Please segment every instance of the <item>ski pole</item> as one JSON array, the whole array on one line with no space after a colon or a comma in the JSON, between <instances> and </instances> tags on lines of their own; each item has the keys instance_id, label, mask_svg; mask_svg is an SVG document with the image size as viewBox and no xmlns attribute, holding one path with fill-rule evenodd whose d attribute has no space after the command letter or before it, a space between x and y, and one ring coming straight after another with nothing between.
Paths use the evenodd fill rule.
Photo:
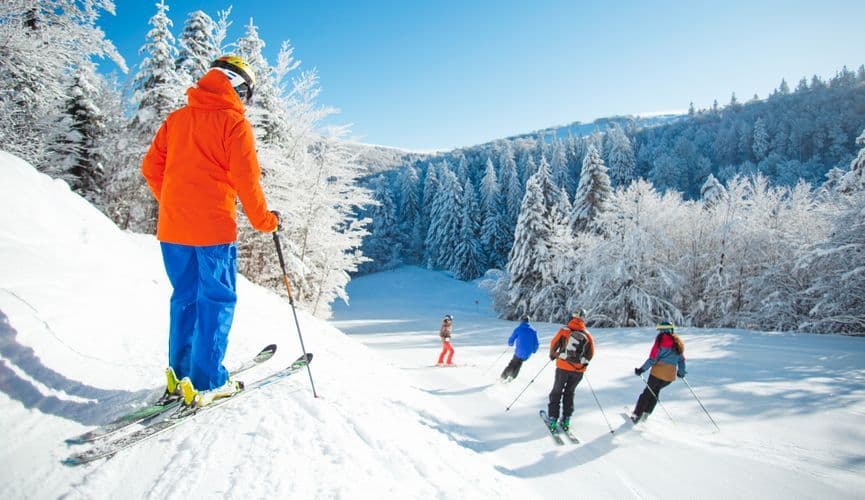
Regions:
<instances>
[{"instance_id":1,"label":"ski pole","mask_svg":"<svg viewBox=\"0 0 865 500\"><path fill-rule=\"evenodd\" d=\"M487 367L488 368L484 370L484 374L489 371L489 369L493 367L499 360L502 356L510 350L510 346L509 346L496 358L492 364Z\"/></svg>"},{"instance_id":2,"label":"ski pole","mask_svg":"<svg viewBox=\"0 0 865 500\"><path fill-rule=\"evenodd\" d=\"M586 381L603 416L610 430L611 434L615 433L598 399L586 374L584 372L584 378Z\"/></svg>"},{"instance_id":3,"label":"ski pole","mask_svg":"<svg viewBox=\"0 0 865 500\"><path fill-rule=\"evenodd\" d=\"M666 414L671 421L675 423L674 419L672 417L663 404L660 400L658 396L652 388L648 385L648 381L641 374L640 376L644 383L646 387L655 398L657 403L659 404Z\"/></svg>"},{"instance_id":4,"label":"ski pole","mask_svg":"<svg viewBox=\"0 0 865 500\"><path fill-rule=\"evenodd\" d=\"M303 340L292 292L291 287L287 273L283 255L281 242L279 236L279 230L273 232L273 237L280 265L283 275L283 280L286 287L297 330L304 359L308 359ZM318 397L315 389L310 367L308 361L306 365L314 397Z\"/></svg>"},{"instance_id":5,"label":"ski pole","mask_svg":"<svg viewBox=\"0 0 865 500\"><path fill-rule=\"evenodd\" d=\"M545 364L523 389L510 404L506 407L506 411L508 411L527 389L535 380L540 374L553 360L551 359Z\"/></svg>"},{"instance_id":6,"label":"ski pole","mask_svg":"<svg viewBox=\"0 0 865 500\"><path fill-rule=\"evenodd\" d=\"M720 431L720 428L710 414L687 381L685 377L682 377L682 379L686 384L692 394L717 430Z\"/></svg>"}]
</instances>

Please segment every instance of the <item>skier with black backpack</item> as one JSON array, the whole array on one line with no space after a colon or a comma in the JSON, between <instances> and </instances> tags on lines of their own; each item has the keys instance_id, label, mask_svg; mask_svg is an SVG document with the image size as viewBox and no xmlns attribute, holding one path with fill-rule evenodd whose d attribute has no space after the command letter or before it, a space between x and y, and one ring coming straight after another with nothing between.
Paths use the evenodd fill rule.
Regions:
<instances>
[{"instance_id":1,"label":"skier with black backpack","mask_svg":"<svg viewBox=\"0 0 865 500\"><path fill-rule=\"evenodd\" d=\"M585 311L581 309L573 314L567 325L561 328L553 338L550 345L550 359L556 359L556 368L554 385L549 395L548 416L548 424L552 433L556 433L561 406L561 429L567 432L570 427L569 423L574 407L573 401L575 389L582 379L589 363L594 355L594 340L584 324Z\"/></svg>"}]
</instances>

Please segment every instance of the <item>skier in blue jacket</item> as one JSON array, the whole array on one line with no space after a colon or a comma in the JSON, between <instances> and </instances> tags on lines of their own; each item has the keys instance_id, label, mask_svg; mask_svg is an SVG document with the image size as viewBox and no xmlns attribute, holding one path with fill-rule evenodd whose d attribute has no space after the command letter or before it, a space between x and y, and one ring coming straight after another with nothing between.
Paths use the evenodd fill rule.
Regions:
<instances>
[{"instance_id":1,"label":"skier in blue jacket","mask_svg":"<svg viewBox=\"0 0 865 500\"><path fill-rule=\"evenodd\" d=\"M527 315L513 332L508 340L508 346L516 345L514 356L501 374L501 380L507 382L516 378L520 370L522 363L538 350L539 343L536 330L529 323L530 319Z\"/></svg>"}]
</instances>

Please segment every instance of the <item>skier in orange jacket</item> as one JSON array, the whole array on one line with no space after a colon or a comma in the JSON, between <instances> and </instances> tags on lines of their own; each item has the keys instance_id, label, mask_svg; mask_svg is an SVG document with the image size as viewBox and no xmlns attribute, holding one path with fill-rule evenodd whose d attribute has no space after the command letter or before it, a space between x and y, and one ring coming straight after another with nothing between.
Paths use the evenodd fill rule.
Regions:
<instances>
[{"instance_id":1,"label":"skier in orange jacket","mask_svg":"<svg viewBox=\"0 0 865 500\"><path fill-rule=\"evenodd\" d=\"M594 355L594 341L584 322L585 311L580 310L573 314L567 325L559 330L550 343L550 359L556 359L556 369L554 385L549 395L548 415L550 430L556 433L558 422L560 406L562 410L561 428L568 432L570 418L573 412L573 400L575 390Z\"/></svg>"},{"instance_id":2,"label":"skier in orange jacket","mask_svg":"<svg viewBox=\"0 0 865 500\"><path fill-rule=\"evenodd\" d=\"M166 399L177 397L184 386L184 397L192 393L192 400L204 404L218 397L230 396L242 388L242 383L230 379L223 362L236 302L237 247L236 198L240 200L251 225L259 231L274 232L279 226L278 213L269 211L259 180L261 173L256 155L253 129L244 116L244 101L249 104L255 85L253 70L239 57L230 55L218 58L197 84L187 90L188 104L170 114L159 129L143 161L142 173L159 204L157 238L160 242L166 271L173 288L170 304L169 359Z\"/></svg>"}]
</instances>

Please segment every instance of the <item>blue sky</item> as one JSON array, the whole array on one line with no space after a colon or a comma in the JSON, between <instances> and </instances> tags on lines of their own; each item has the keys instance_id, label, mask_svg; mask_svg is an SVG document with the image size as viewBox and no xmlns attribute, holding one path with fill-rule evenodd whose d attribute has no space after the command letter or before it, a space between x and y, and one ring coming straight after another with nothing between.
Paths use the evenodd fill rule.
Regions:
<instances>
[{"instance_id":1,"label":"blue sky","mask_svg":"<svg viewBox=\"0 0 865 500\"><path fill-rule=\"evenodd\" d=\"M268 45L265 54L272 63L282 40L290 40L305 69L317 68L322 83L321 103L341 109L338 122L350 124L358 141L417 150L444 149L470 145L550 126L608 116L686 109L692 100L697 107L709 107L714 99L725 105L734 91L740 100L766 96L785 77L793 88L802 76L817 74L826 80L845 64L853 70L865 62L864 1L629 1L601 2L555 0L523 1L329 1L249 0L243 1L166 0L178 35L188 12L200 9L213 16L233 4L231 40L238 38L251 17ZM156 0L116 0L116 16L106 15L99 22L134 72Z\"/></svg>"}]
</instances>

